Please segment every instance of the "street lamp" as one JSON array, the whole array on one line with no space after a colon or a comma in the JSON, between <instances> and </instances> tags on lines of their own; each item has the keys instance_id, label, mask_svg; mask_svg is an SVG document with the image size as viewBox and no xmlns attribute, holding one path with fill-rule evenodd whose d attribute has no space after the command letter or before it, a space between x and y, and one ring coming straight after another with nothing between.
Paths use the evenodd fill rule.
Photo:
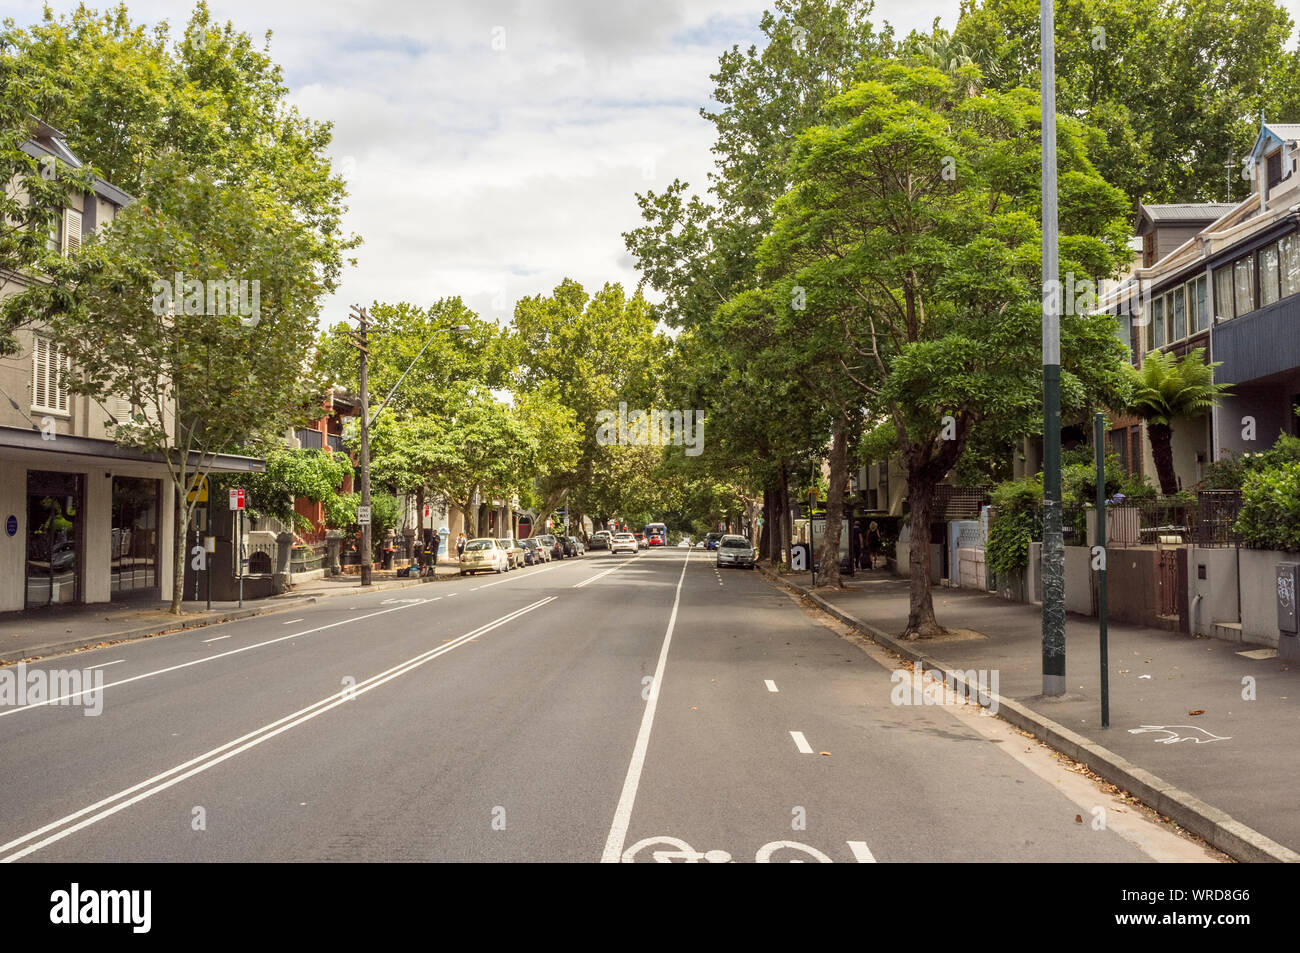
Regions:
<instances>
[{"instance_id":1,"label":"street lamp","mask_svg":"<svg viewBox=\"0 0 1300 953\"><path fill-rule=\"evenodd\" d=\"M436 335L445 332L462 333L471 329L463 324L435 330L372 416L369 412L368 401L368 350L369 316L365 308L352 307L359 324L361 429L360 473L361 483L361 507L366 518L361 523L362 534L361 559L361 585L365 587L371 585L372 560L370 511L371 506L369 436L370 427L379 417L415 365L423 355Z\"/></svg>"}]
</instances>

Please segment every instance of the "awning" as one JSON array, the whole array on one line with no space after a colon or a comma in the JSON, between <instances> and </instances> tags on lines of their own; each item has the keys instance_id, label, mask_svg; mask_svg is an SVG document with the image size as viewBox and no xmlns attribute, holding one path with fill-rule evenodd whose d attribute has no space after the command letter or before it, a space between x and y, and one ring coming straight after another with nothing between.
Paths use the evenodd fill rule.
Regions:
<instances>
[{"instance_id":1,"label":"awning","mask_svg":"<svg viewBox=\"0 0 1300 953\"><path fill-rule=\"evenodd\" d=\"M59 434L52 440L45 437L40 431L0 426L0 452L8 456L38 454L50 463L41 465L56 468L60 458L68 465L150 464L165 465L166 461L162 455L121 446L112 441L92 438ZM224 454L200 454L191 450L186 467L192 471L200 468L210 473L265 472L265 461L261 458Z\"/></svg>"}]
</instances>

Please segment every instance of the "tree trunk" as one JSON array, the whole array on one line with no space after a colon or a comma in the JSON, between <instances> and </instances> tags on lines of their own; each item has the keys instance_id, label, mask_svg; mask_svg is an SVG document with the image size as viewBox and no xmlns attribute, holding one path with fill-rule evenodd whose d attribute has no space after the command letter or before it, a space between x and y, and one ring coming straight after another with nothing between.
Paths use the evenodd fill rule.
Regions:
<instances>
[{"instance_id":1,"label":"tree trunk","mask_svg":"<svg viewBox=\"0 0 1300 953\"><path fill-rule=\"evenodd\" d=\"M1174 467L1171 442L1172 432L1170 425L1148 423L1148 434L1161 492L1165 496L1174 495L1178 490L1177 479Z\"/></svg>"},{"instance_id":2,"label":"tree trunk","mask_svg":"<svg viewBox=\"0 0 1300 953\"><path fill-rule=\"evenodd\" d=\"M907 628L901 637L906 640L927 639L942 635L945 630L936 622L931 593L930 523L932 518L936 481L929 473L909 470L908 495L910 503L911 537L910 549L909 614Z\"/></svg>"},{"instance_id":3,"label":"tree trunk","mask_svg":"<svg viewBox=\"0 0 1300 953\"><path fill-rule=\"evenodd\" d=\"M776 503L781 512L777 517L781 522L781 539L776 541L776 563L785 563L789 558L790 546L794 546L794 518L790 513L790 477L788 469L783 462L781 466L781 488L776 497Z\"/></svg>"},{"instance_id":4,"label":"tree trunk","mask_svg":"<svg viewBox=\"0 0 1300 953\"><path fill-rule=\"evenodd\" d=\"M419 486L416 492L416 503L417 517L415 543L416 560L419 571L419 575L423 576L424 562L424 518L423 511L425 498L424 493L424 486Z\"/></svg>"},{"instance_id":5,"label":"tree trunk","mask_svg":"<svg viewBox=\"0 0 1300 953\"><path fill-rule=\"evenodd\" d=\"M173 614L180 614L184 591L186 559L186 535L187 525L185 496L181 486L173 484L174 510L173 559L173 583L171 600L169 611Z\"/></svg>"},{"instance_id":6,"label":"tree trunk","mask_svg":"<svg viewBox=\"0 0 1300 953\"><path fill-rule=\"evenodd\" d=\"M840 567L840 544L844 506L844 489L848 475L847 471L849 428L842 415L834 423L829 458L829 484L826 509L826 524L822 550L818 559L819 578L823 587L843 588Z\"/></svg>"},{"instance_id":7,"label":"tree trunk","mask_svg":"<svg viewBox=\"0 0 1300 953\"><path fill-rule=\"evenodd\" d=\"M763 502L763 524L759 532L759 538L758 553L770 562L774 562L771 553L771 545L773 537L773 509L772 500L774 494L772 488L765 488Z\"/></svg>"}]
</instances>

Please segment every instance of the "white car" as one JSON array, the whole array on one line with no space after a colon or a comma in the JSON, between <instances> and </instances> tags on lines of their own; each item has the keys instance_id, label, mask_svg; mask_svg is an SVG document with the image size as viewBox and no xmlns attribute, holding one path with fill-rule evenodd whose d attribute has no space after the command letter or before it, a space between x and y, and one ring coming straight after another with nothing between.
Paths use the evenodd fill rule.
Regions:
<instances>
[{"instance_id":1,"label":"white car","mask_svg":"<svg viewBox=\"0 0 1300 953\"><path fill-rule=\"evenodd\" d=\"M619 533L614 536L610 544L611 554L616 554L622 551L626 551L636 554L639 548L636 537L629 533Z\"/></svg>"},{"instance_id":2,"label":"white car","mask_svg":"<svg viewBox=\"0 0 1300 953\"><path fill-rule=\"evenodd\" d=\"M460 575L464 575L487 571L502 573L510 569L510 559L508 551L502 547L496 539L488 538L477 538L467 541L460 559Z\"/></svg>"}]
</instances>

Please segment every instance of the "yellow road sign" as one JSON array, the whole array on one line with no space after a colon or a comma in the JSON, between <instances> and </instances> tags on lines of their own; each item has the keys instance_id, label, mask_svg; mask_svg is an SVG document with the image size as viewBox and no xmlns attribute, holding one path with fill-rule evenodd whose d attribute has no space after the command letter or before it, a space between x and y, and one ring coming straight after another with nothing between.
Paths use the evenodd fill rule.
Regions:
<instances>
[{"instance_id":1,"label":"yellow road sign","mask_svg":"<svg viewBox=\"0 0 1300 953\"><path fill-rule=\"evenodd\" d=\"M209 482L207 476L200 476L196 474L191 480L189 489L187 493L186 502L191 503L195 502L204 503L208 502L209 498Z\"/></svg>"}]
</instances>

